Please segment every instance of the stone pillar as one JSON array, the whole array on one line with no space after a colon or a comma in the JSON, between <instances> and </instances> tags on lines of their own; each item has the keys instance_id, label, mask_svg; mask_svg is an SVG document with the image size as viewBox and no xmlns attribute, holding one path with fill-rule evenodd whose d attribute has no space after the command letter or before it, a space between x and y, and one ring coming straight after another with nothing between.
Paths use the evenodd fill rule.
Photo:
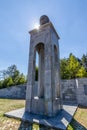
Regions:
<instances>
[{"instance_id":1,"label":"stone pillar","mask_svg":"<svg viewBox=\"0 0 87 130\"><path fill-rule=\"evenodd\" d=\"M59 60L60 62L59 56L60 58L59 53L60 55L59 50L59 46L57 45L56 60L56 71L57 71L56 76L56 80L57 82L56 83L57 87L56 85L57 89L57 97L60 98L60 93L61 95L60 88L60 64Z\"/></svg>"},{"instance_id":2,"label":"stone pillar","mask_svg":"<svg viewBox=\"0 0 87 130\"><path fill-rule=\"evenodd\" d=\"M35 94L35 76L36 66L35 62L36 64L36 49L34 50L33 63L33 79L32 92L32 98L34 98Z\"/></svg>"},{"instance_id":3,"label":"stone pillar","mask_svg":"<svg viewBox=\"0 0 87 130\"><path fill-rule=\"evenodd\" d=\"M61 97L60 96L60 80L59 77L60 79L59 75L59 71L60 67L59 66L58 53L58 49L56 45L54 47L54 65L55 71L54 69L55 77L55 98Z\"/></svg>"},{"instance_id":4,"label":"stone pillar","mask_svg":"<svg viewBox=\"0 0 87 130\"><path fill-rule=\"evenodd\" d=\"M51 52L52 49L50 43L46 44L45 45L45 74L44 79L45 77L45 83L44 87L45 91L44 89L45 101L45 114L49 116L52 116L52 85L51 87L52 83L51 85L52 75L52 70L51 72L52 63L52 58L51 54L52 50Z\"/></svg>"},{"instance_id":5,"label":"stone pillar","mask_svg":"<svg viewBox=\"0 0 87 130\"><path fill-rule=\"evenodd\" d=\"M35 71L34 67L35 69L35 53L34 49L32 45L32 43L30 43L30 49L29 56L29 60L28 73L29 75L28 76L27 89L26 91L29 93L26 93L26 108L25 106L26 110L26 111L30 112L31 107L31 103L32 99L31 101L33 94L32 96L32 91L34 84L34 80L35 76L34 78Z\"/></svg>"}]
</instances>

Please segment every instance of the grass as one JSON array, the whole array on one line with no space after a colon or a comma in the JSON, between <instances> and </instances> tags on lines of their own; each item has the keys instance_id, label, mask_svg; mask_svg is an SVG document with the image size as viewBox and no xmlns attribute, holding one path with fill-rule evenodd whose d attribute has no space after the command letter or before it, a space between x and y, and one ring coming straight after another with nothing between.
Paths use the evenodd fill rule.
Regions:
<instances>
[{"instance_id":1,"label":"grass","mask_svg":"<svg viewBox=\"0 0 87 130\"><path fill-rule=\"evenodd\" d=\"M72 120L67 129L68 130L87 130L87 107L83 107L79 106Z\"/></svg>"},{"instance_id":2,"label":"grass","mask_svg":"<svg viewBox=\"0 0 87 130\"><path fill-rule=\"evenodd\" d=\"M25 103L25 101L23 100L18 100L4 99L0 99L0 130L17 130L19 127L21 122L19 120L11 119L13 118L8 118L2 115L6 112L10 112L9 111L24 107Z\"/></svg>"},{"instance_id":3,"label":"grass","mask_svg":"<svg viewBox=\"0 0 87 130\"><path fill-rule=\"evenodd\" d=\"M25 106L25 100L18 100L4 99L0 99L0 130L22 130L23 127L23 130L24 130L24 126L22 124L21 126L21 122L22 121L18 120L12 118L9 118L4 116L4 113L9 112L9 111L21 108ZM33 126L33 130L39 130L39 126L35 124Z\"/></svg>"},{"instance_id":4,"label":"grass","mask_svg":"<svg viewBox=\"0 0 87 130\"><path fill-rule=\"evenodd\" d=\"M0 130L22 130L21 127L22 129L21 121L19 120L14 119L5 117L6 116L3 116L4 113L9 111L24 107L25 105L25 101L23 100L18 100L4 99L0 99ZM67 129L68 130L86 130L87 128L87 106L86 108L82 107L78 107L78 108L73 118L73 119L69 125ZM35 125L33 125L33 130L39 130L39 129L38 125L33 124Z\"/></svg>"}]
</instances>

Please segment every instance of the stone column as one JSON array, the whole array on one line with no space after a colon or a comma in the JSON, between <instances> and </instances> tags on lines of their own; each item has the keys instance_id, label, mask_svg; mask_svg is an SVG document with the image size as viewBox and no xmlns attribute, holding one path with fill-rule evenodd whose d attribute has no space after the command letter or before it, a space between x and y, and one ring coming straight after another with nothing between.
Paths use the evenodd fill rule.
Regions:
<instances>
[{"instance_id":1,"label":"stone column","mask_svg":"<svg viewBox=\"0 0 87 130\"><path fill-rule=\"evenodd\" d=\"M26 110L26 111L30 112L31 108L31 103L32 95L32 91L34 83L34 77L35 79L34 74L35 69L34 71L35 63L35 58L34 60L35 55L34 46L33 48L32 43L30 43L30 47L29 56L29 62L28 66L29 64L28 69L28 80L27 84L26 97L26 108L25 106Z\"/></svg>"},{"instance_id":2,"label":"stone column","mask_svg":"<svg viewBox=\"0 0 87 130\"><path fill-rule=\"evenodd\" d=\"M57 45L54 45L54 75L55 79L54 88L53 92L54 90L54 95L55 99L59 97L60 95L60 75L59 77L60 72L59 67L60 69L59 64L59 60L58 53L59 55L58 50L59 52L58 47Z\"/></svg>"},{"instance_id":3,"label":"stone column","mask_svg":"<svg viewBox=\"0 0 87 130\"><path fill-rule=\"evenodd\" d=\"M59 81L58 72L59 74L58 69L58 51L56 45L54 47L54 69L55 81L55 98L59 97L58 96L58 89L59 85L58 87Z\"/></svg>"},{"instance_id":4,"label":"stone column","mask_svg":"<svg viewBox=\"0 0 87 130\"><path fill-rule=\"evenodd\" d=\"M60 83L60 58L59 45L57 45L57 51L58 49L57 53L57 57L56 55L57 61L57 67L58 77L58 81L57 85L58 85L57 93L57 97L61 98L60 97L61 93L60 90L60 86L61 88Z\"/></svg>"},{"instance_id":5,"label":"stone column","mask_svg":"<svg viewBox=\"0 0 87 130\"><path fill-rule=\"evenodd\" d=\"M52 62L53 66L52 71L53 72L52 77L52 82L53 86L52 84L53 89L52 87L53 93L53 100L55 100L56 96L56 90L55 77L56 70L55 67L55 54L54 43L52 46L52 58L53 56L52 60L53 64Z\"/></svg>"},{"instance_id":6,"label":"stone column","mask_svg":"<svg viewBox=\"0 0 87 130\"><path fill-rule=\"evenodd\" d=\"M35 62L36 64L36 49L34 50L33 63L33 79L32 92L32 98L34 98L35 94L35 76L36 66Z\"/></svg>"},{"instance_id":7,"label":"stone column","mask_svg":"<svg viewBox=\"0 0 87 130\"><path fill-rule=\"evenodd\" d=\"M50 43L46 43L48 44L45 44L45 60L44 58L45 64L45 77L44 75L45 81L44 89L45 99L45 114L49 116L52 116L52 80L51 82L52 78L52 68L51 70L52 64L52 47Z\"/></svg>"}]
</instances>

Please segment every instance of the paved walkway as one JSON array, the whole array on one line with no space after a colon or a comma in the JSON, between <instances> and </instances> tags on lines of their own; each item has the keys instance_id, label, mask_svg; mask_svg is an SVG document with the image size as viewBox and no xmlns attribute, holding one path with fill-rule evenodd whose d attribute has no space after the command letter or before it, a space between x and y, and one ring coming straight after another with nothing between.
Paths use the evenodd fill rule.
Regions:
<instances>
[{"instance_id":1,"label":"paved walkway","mask_svg":"<svg viewBox=\"0 0 87 130\"><path fill-rule=\"evenodd\" d=\"M55 128L65 130L69 123L71 122L73 115L75 112L77 108L77 105L72 105L74 106L70 105L63 105L63 110L59 111L61 112L56 116L51 118L49 118L45 116L40 116L33 114L26 113L24 108L16 110L6 113L5 112L5 116L11 117L23 120L23 121L27 121L31 123L35 123L46 126L47 127L48 127L52 128L57 129Z\"/></svg>"}]
</instances>

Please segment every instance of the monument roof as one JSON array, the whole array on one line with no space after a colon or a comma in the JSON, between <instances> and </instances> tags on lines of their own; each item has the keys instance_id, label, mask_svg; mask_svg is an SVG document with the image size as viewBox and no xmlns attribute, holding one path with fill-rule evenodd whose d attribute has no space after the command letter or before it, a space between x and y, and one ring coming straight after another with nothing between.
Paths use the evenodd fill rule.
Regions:
<instances>
[{"instance_id":1,"label":"monument roof","mask_svg":"<svg viewBox=\"0 0 87 130\"><path fill-rule=\"evenodd\" d=\"M31 34L36 33L40 30L47 26L53 27L52 28L56 34L59 40L60 38L58 34L56 31L56 30L51 22L50 21L44 24L40 25L39 29L34 29L28 32Z\"/></svg>"}]
</instances>

